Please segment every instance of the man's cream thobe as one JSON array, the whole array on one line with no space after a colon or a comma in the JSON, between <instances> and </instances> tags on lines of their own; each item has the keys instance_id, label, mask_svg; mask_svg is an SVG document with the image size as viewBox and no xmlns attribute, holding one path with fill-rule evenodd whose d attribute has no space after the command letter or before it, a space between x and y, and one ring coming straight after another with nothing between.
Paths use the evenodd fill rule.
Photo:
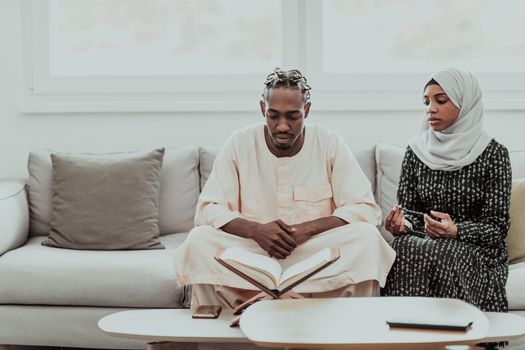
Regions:
<instances>
[{"instance_id":1,"label":"man's cream thobe","mask_svg":"<svg viewBox=\"0 0 525 350\"><path fill-rule=\"evenodd\" d=\"M296 287L294 291L301 293L318 293L336 290L365 281L377 281L383 287L388 272L395 258L395 253L382 237L376 227L381 221L381 212L374 200L370 184L344 141L337 133L316 124L306 124L304 145L298 154L292 157L278 158L271 153L265 141L263 124L257 124L236 132L232 135L216 158L211 174L199 198L195 220L196 226L175 253L174 262L177 277L181 285L212 285L255 290L256 288L215 261L214 256L219 247L239 246L258 254L268 255L254 240L239 237L220 230L222 226L237 218L264 223L279 219L288 224L297 224L332 215L346 220L349 224L318 234L305 243L299 246L285 260L276 260L285 268L309 256L326 247L340 248L341 257L333 264Z\"/></svg>"}]
</instances>

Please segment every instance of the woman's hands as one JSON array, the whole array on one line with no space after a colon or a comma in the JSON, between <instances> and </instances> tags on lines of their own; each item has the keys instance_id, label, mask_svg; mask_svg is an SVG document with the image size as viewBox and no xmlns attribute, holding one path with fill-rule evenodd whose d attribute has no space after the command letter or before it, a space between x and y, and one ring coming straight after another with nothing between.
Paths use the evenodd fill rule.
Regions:
<instances>
[{"instance_id":1,"label":"woman's hands","mask_svg":"<svg viewBox=\"0 0 525 350\"><path fill-rule=\"evenodd\" d=\"M442 220L435 220L428 215L424 214L425 230L426 234L433 238L446 238L448 237L453 238L457 238L457 227L454 223L449 215L445 213L435 211L431 211L431 215Z\"/></svg>"},{"instance_id":2,"label":"woman's hands","mask_svg":"<svg viewBox=\"0 0 525 350\"><path fill-rule=\"evenodd\" d=\"M431 211L431 214L434 218L426 214L424 215L425 233L432 238L457 238L457 227L448 214L436 211ZM392 210L388 216L385 223L385 228L394 235L402 235L407 233L407 225L409 225L408 221L404 218L404 212L397 204Z\"/></svg>"},{"instance_id":3,"label":"woman's hands","mask_svg":"<svg viewBox=\"0 0 525 350\"><path fill-rule=\"evenodd\" d=\"M394 235L401 235L407 233L406 228L405 220L403 211L400 207L396 205L392 210L388 216L385 223L385 228Z\"/></svg>"}]
</instances>

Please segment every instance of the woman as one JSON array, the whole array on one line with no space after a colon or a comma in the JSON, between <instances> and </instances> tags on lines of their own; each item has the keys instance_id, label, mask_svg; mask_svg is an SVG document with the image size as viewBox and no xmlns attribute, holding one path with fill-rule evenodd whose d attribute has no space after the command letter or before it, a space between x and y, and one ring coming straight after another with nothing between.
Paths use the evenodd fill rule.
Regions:
<instances>
[{"instance_id":1,"label":"woman","mask_svg":"<svg viewBox=\"0 0 525 350\"><path fill-rule=\"evenodd\" d=\"M483 116L480 87L476 79L471 73L453 69L447 69L433 75L425 87L423 98L427 116L419 134L410 141L404 158L398 192L399 205L392 210L386 221L386 227L395 237L391 243L398 255L388 277L383 294L390 295L445 297L458 298L470 303L485 311L507 312L508 308L505 287L508 271L508 260L505 239L510 224L509 207L511 184L511 168L507 149L489 136L482 128Z\"/></svg>"}]
</instances>

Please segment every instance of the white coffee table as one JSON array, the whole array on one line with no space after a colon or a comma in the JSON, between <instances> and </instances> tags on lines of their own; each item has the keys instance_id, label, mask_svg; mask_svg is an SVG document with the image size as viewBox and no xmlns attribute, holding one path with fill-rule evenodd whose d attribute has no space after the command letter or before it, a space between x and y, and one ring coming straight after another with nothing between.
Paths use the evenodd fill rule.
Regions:
<instances>
[{"instance_id":1,"label":"white coffee table","mask_svg":"<svg viewBox=\"0 0 525 350\"><path fill-rule=\"evenodd\" d=\"M232 312L223 311L218 319L193 319L191 315L191 311L187 309L153 309L151 310L138 310L124 311L109 315L99 320L98 325L100 329L109 334L115 336L137 339L154 342L165 341L188 342L212 342L251 343L243 334L239 328L232 328L228 326L233 316Z\"/></svg>"},{"instance_id":2,"label":"white coffee table","mask_svg":"<svg viewBox=\"0 0 525 350\"><path fill-rule=\"evenodd\" d=\"M393 349L398 348L443 349L450 344L473 344L490 341L509 340L525 335L525 318L515 315L492 313L483 313L468 304L456 300L425 298L356 298L283 300L261 301L248 308L241 317L241 328L232 328L228 326L233 315L229 312L223 312L217 320L192 319L190 309L164 309L123 311L102 318L99 322L99 328L110 335L138 339L150 342L148 346L150 350L157 350L165 348L197 349L196 344L209 344L210 348L241 348L255 348L255 344L268 347L295 348L340 348ZM426 315L457 317L468 315L474 323L472 329L466 333L389 330L384 320L393 314L397 316ZM221 343L234 346L222 347Z\"/></svg>"},{"instance_id":3,"label":"white coffee table","mask_svg":"<svg viewBox=\"0 0 525 350\"><path fill-rule=\"evenodd\" d=\"M297 300L279 300L272 302L258 302L243 313L240 323L241 329L250 340L259 345L292 348L316 347L321 348L385 348L434 347L452 344L474 344L485 338L489 331L489 319L478 309L457 299L446 299L392 297L388 298L348 298ZM467 319L473 322L472 327L466 332L390 329L385 320L400 318L438 320Z\"/></svg>"},{"instance_id":4,"label":"white coffee table","mask_svg":"<svg viewBox=\"0 0 525 350\"><path fill-rule=\"evenodd\" d=\"M151 310L135 310L118 312L107 316L99 320L98 325L101 330L110 335L120 337L142 340L147 342L147 350L179 350L254 349L261 349L244 336L239 327L233 328L229 326L231 320L234 316L232 311L223 311L218 319L192 319L192 312L187 309L153 309Z\"/></svg>"}]
</instances>

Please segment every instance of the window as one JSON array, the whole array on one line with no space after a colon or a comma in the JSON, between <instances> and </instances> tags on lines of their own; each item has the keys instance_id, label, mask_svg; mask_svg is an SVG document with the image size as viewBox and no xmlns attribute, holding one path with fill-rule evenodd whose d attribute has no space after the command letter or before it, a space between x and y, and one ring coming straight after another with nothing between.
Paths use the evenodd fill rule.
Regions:
<instances>
[{"instance_id":1,"label":"window","mask_svg":"<svg viewBox=\"0 0 525 350\"><path fill-rule=\"evenodd\" d=\"M449 66L463 67L476 73L483 87L486 107L496 109L522 109L525 105L523 82L525 77L525 40L521 34L525 29L521 14L525 13L525 3L519 0L469 0L458 2L431 0L279 0L257 1L229 0L47 0L24 0L22 12L22 37L25 83L22 93L22 112L130 112L212 111L253 110L253 100L259 98L264 78L274 67L299 68L305 73L313 87L316 110L411 110L420 107L420 91L430 72Z\"/></svg>"},{"instance_id":2,"label":"window","mask_svg":"<svg viewBox=\"0 0 525 350\"><path fill-rule=\"evenodd\" d=\"M477 72L499 73L506 72L525 72L525 40L519 33L525 33L525 23L522 19L525 12L525 2L518 0L509 0L498 2L487 0L465 1L458 2L409 0L397 1L366 1L324 0L322 4L322 17L323 71L329 73L407 73L435 71L441 69L443 65L462 66ZM341 41L341 33L344 33L344 41Z\"/></svg>"},{"instance_id":3,"label":"window","mask_svg":"<svg viewBox=\"0 0 525 350\"><path fill-rule=\"evenodd\" d=\"M268 65L279 65L281 61L281 0L270 0L263 2L250 2L238 0L191 1L149 0L131 1L49 0L49 32L50 76L62 77L81 76L171 76L190 75L194 76L240 74L260 74L266 72Z\"/></svg>"}]
</instances>

